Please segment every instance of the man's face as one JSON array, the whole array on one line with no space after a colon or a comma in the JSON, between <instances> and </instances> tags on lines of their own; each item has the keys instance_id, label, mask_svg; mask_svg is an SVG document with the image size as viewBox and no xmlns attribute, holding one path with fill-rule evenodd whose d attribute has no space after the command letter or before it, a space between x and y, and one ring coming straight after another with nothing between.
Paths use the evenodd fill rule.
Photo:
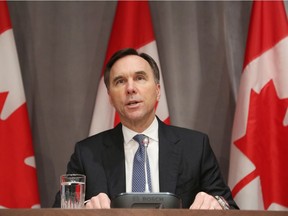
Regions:
<instances>
[{"instance_id":1,"label":"man's face","mask_svg":"<svg viewBox=\"0 0 288 216\"><path fill-rule=\"evenodd\" d=\"M114 106L120 117L122 124L123 124L131 129L136 129L133 127L140 127L149 126L152 122L155 115L155 106L160 97L160 85L156 83L154 78L152 69L147 61L140 57L135 55L129 55L120 59L115 62L111 69L110 76L110 84L108 92L110 99L111 104Z\"/></svg>"}]
</instances>

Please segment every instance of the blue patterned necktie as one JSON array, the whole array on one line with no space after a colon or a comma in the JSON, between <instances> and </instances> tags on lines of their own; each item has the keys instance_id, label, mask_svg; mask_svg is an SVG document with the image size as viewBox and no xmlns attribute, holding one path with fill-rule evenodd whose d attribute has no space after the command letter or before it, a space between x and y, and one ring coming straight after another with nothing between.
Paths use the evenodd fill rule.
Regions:
<instances>
[{"instance_id":1,"label":"blue patterned necktie","mask_svg":"<svg viewBox=\"0 0 288 216\"><path fill-rule=\"evenodd\" d=\"M145 175L145 147L143 141L146 136L142 134L138 134L133 137L134 140L138 142L139 146L135 154L133 164L132 184L132 192L148 192L146 191L145 190L145 182L146 184ZM148 154L146 163L147 169L147 176L149 188L149 192L153 191L152 190L151 182L150 169L148 157Z\"/></svg>"}]
</instances>

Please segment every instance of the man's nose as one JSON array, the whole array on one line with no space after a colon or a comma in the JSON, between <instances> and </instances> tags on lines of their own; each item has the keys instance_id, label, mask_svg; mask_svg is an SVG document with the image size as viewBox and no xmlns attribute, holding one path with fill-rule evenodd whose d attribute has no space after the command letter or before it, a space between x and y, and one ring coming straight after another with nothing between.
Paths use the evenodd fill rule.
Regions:
<instances>
[{"instance_id":1,"label":"man's nose","mask_svg":"<svg viewBox=\"0 0 288 216\"><path fill-rule=\"evenodd\" d=\"M127 93L130 94L135 93L135 84L133 80L128 80L126 88L127 88Z\"/></svg>"}]
</instances>

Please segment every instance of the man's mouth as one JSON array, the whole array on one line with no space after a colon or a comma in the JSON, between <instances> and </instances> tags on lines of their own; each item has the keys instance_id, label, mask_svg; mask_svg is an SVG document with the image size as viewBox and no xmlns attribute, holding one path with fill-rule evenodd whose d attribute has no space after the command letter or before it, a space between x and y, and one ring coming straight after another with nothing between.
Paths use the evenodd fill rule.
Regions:
<instances>
[{"instance_id":1,"label":"man's mouth","mask_svg":"<svg viewBox=\"0 0 288 216\"><path fill-rule=\"evenodd\" d=\"M141 102L137 101L130 101L126 104L129 106L135 105Z\"/></svg>"}]
</instances>

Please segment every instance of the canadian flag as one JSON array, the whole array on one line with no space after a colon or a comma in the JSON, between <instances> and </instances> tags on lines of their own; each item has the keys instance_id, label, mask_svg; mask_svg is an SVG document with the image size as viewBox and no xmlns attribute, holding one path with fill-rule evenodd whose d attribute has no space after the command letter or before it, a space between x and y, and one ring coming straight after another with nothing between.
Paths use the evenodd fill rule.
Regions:
<instances>
[{"instance_id":1,"label":"canadian flag","mask_svg":"<svg viewBox=\"0 0 288 216\"><path fill-rule=\"evenodd\" d=\"M0 208L40 208L40 202L38 192L38 187L35 162L34 153L32 146L32 140L26 103L20 70L15 43L6 1L0 1L0 168L1 172L0 185Z\"/></svg>"},{"instance_id":2,"label":"canadian flag","mask_svg":"<svg viewBox=\"0 0 288 216\"><path fill-rule=\"evenodd\" d=\"M254 1L253 3L245 57L239 92L233 128L230 160L229 179L229 185L235 200L241 209L270 210L288 210L288 173L287 169L288 165L288 55L288 31L287 18L283 1Z\"/></svg>"},{"instance_id":3,"label":"canadian flag","mask_svg":"<svg viewBox=\"0 0 288 216\"><path fill-rule=\"evenodd\" d=\"M136 49L141 52L145 52L155 59L160 69L159 59L154 35L148 1L118 1L116 12L110 38L105 60L104 67L113 54L120 49L131 47ZM90 135L92 135L111 128L119 123L119 117L116 115L115 110L110 104L106 89L102 75L97 94L94 110L90 131ZM157 106L156 113L159 118L168 124L170 123L168 108L162 75L160 71L161 98Z\"/></svg>"}]
</instances>

